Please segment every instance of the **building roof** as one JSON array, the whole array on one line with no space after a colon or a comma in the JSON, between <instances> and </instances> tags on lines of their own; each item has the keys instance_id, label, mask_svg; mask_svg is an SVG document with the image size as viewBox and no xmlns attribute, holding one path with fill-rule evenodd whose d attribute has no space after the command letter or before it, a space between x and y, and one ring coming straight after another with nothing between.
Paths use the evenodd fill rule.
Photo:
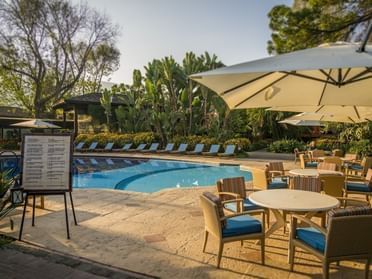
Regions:
<instances>
[{"instance_id":1,"label":"building roof","mask_svg":"<svg viewBox=\"0 0 372 279\"><path fill-rule=\"evenodd\" d=\"M27 111L17 107L4 106L0 106L0 117L4 117L19 118L27 118L31 117L31 114Z\"/></svg>"},{"instance_id":2,"label":"building roof","mask_svg":"<svg viewBox=\"0 0 372 279\"><path fill-rule=\"evenodd\" d=\"M57 104L52 108L56 109L61 108L66 109L70 108L74 105L78 105L85 106L92 104L100 105L100 99L102 95L102 93L91 93L82 95L78 96L75 96L64 100L64 101ZM124 105L125 103L120 99L120 95L114 95L112 101L112 105L115 106Z\"/></svg>"}]
</instances>

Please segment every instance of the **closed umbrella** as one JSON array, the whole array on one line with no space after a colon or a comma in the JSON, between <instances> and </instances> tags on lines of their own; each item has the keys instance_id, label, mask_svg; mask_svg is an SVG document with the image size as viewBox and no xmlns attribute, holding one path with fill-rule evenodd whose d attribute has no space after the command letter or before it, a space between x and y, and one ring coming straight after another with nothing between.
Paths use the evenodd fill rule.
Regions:
<instances>
[{"instance_id":1,"label":"closed umbrella","mask_svg":"<svg viewBox=\"0 0 372 279\"><path fill-rule=\"evenodd\" d=\"M230 109L237 109L261 107L310 105L310 106L329 105L372 106L372 45L367 45L360 50L360 44L346 43L334 43L257 60L192 75L190 78L218 93L225 101Z\"/></svg>"},{"instance_id":2,"label":"closed umbrella","mask_svg":"<svg viewBox=\"0 0 372 279\"><path fill-rule=\"evenodd\" d=\"M51 129L60 128L60 126L38 119L34 119L32 120L26 121L13 124L10 126L19 127L29 128L44 129Z\"/></svg>"},{"instance_id":3,"label":"closed umbrella","mask_svg":"<svg viewBox=\"0 0 372 279\"><path fill-rule=\"evenodd\" d=\"M312 113L303 112L303 113L298 114L290 117L285 120L303 120L314 121L331 122L352 123L360 123L368 121L365 119L352 118L352 117L345 115L334 115L330 114Z\"/></svg>"}]
</instances>

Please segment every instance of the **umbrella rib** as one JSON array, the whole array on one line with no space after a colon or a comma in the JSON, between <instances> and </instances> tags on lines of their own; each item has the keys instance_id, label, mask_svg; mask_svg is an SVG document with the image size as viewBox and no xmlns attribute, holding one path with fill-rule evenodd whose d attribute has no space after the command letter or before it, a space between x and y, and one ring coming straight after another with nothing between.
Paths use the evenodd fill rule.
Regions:
<instances>
[{"instance_id":1,"label":"umbrella rib","mask_svg":"<svg viewBox=\"0 0 372 279\"><path fill-rule=\"evenodd\" d=\"M268 72L270 73L266 73L260 76L249 81L243 83L232 88L225 91L220 94L222 96L226 94L230 93L235 90L247 85L258 80L267 76L273 73L274 72Z\"/></svg>"},{"instance_id":2,"label":"umbrella rib","mask_svg":"<svg viewBox=\"0 0 372 279\"><path fill-rule=\"evenodd\" d=\"M344 84L349 84L361 81L367 79L372 78L372 75L368 76L352 80L353 81L349 81L346 83Z\"/></svg>"},{"instance_id":3,"label":"umbrella rib","mask_svg":"<svg viewBox=\"0 0 372 279\"><path fill-rule=\"evenodd\" d=\"M345 73L344 77L343 77L341 82L344 83L345 80L349 73L350 73L351 69L352 68L348 68Z\"/></svg>"},{"instance_id":4,"label":"umbrella rib","mask_svg":"<svg viewBox=\"0 0 372 279\"><path fill-rule=\"evenodd\" d=\"M327 79L326 83L329 83L329 79L330 80L334 83L332 84L339 85L339 82L338 82L330 76L330 75L332 71L331 69L329 72L330 73L326 73L323 69L318 70L327 77Z\"/></svg>"},{"instance_id":5,"label":"umbrella rib","mask_svg":"<svg viewBox=\"0 0 372 279\"><path fill-rule=\"evenodd\" d=\"M355 112L358 118L360 118L360 115L356 107L357 106L353 106Z\"/></svg>"},{"instance_id":6,"label":"umbrella rib","mask_svg":"<svg viewBox=\"0 0 372 279\"><path fill-rule=\"evenodd\" d=\"M326 88L327 87L331 72L332 72L332 69L330 69L329 72L328 76L327 74L328 77L324 84L322 92L320 98L318 102L318 105L320 105L325 92Z\"/></svg>"},{"instance_id":7,"label":"umbrella rib","mask_svg":"<svg viewBox=\"0 0 372 279\"><path fill-rule=\"evenodd\" d=\"M325 105L321 105L315 112L316 113L318 113L324 106Z\"/></svg>"},{"instance_id":8,"label":"umbrella rib","mask_svg":"<svg viewBox=\"0 0 372 279\"><path fill-rule=\"evenodd\" d=\"M296 76L299 77L308 79L321 82L323 83L327 81L326 80L314 77L309 76L302 74L296 73L296 72L280 71L280 73L283 73Z\"/></svg>"},{"instance_id":9,"label":"umbrella rib","mask_svg":"<svg viewBox=\"0 0 372 279\"><path fill-rule=\"evenodd\" d=\"M351 83L355 81L359 81L360 79L358 78L362 77L370 72L371 72L371 68L368 68L367 66L366 70L363 71L357 74L349 79L345 81L344 80L344 84L346 84ZM369 78L368 76L367 78ZM364 77L363 79L365 79Z\"/></svg>"},{"instance_id":10,"label":"umbrella rib","mask_svg":"<svg viewBox=\"0 0 372 279\"><path fill-rule=\"evenodd\" d=\"M254 97L258 94L264 90L268 88L285 78L290 74L288 73L283 76L272 82L268 85L255 92L255 93L250 96L246 98L242 101L235 105L234 108L236 108L245 102Z\"/></svg>"}]
</instances>

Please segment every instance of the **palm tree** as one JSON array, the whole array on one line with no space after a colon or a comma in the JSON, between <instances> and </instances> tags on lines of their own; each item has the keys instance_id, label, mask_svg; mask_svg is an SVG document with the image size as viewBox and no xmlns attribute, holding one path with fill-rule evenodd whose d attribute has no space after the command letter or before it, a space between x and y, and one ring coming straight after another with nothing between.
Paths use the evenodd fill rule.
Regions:
<instances>
[{"instance_id":1,"label":"palm tree","mask_svg":"<svg viewBox=\"0 0 372 279\"><path fill-rule=\"evenodd\" d=\"M110 122L110 118L112 114L111 107L112 109L111 103L112 105L112 98L113 94L112 94L111 90L105 89L102 93L100 100L101 105L104 109L106 117L106 121L108 128L109 131L111 131Z\"/></svg>"}]
</instances>

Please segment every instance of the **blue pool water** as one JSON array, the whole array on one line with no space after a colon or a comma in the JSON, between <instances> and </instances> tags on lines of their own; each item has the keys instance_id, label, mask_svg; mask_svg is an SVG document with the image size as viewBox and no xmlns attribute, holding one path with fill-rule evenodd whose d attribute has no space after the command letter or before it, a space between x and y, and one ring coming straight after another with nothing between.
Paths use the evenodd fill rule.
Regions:
<instances>
[{"instance_id":1,"label":"blue pool water","mask_svg":"<svg viewBox=\"0 0 372 279\"><path fill-rule=\"evenodd\" d=\"M102 188L151 193L168 188L174 188L198 186L206 186L215 185L217 180L228 177L244 176L246 181L251 180L251 173L246 171L241 171L239 166L215 166L204 164L199 164L180 161L172 161L149 159L108 158L98 157L78 157L74 159L75 172L73 178L73 188Z\"/></svg>"}]
</instances>

